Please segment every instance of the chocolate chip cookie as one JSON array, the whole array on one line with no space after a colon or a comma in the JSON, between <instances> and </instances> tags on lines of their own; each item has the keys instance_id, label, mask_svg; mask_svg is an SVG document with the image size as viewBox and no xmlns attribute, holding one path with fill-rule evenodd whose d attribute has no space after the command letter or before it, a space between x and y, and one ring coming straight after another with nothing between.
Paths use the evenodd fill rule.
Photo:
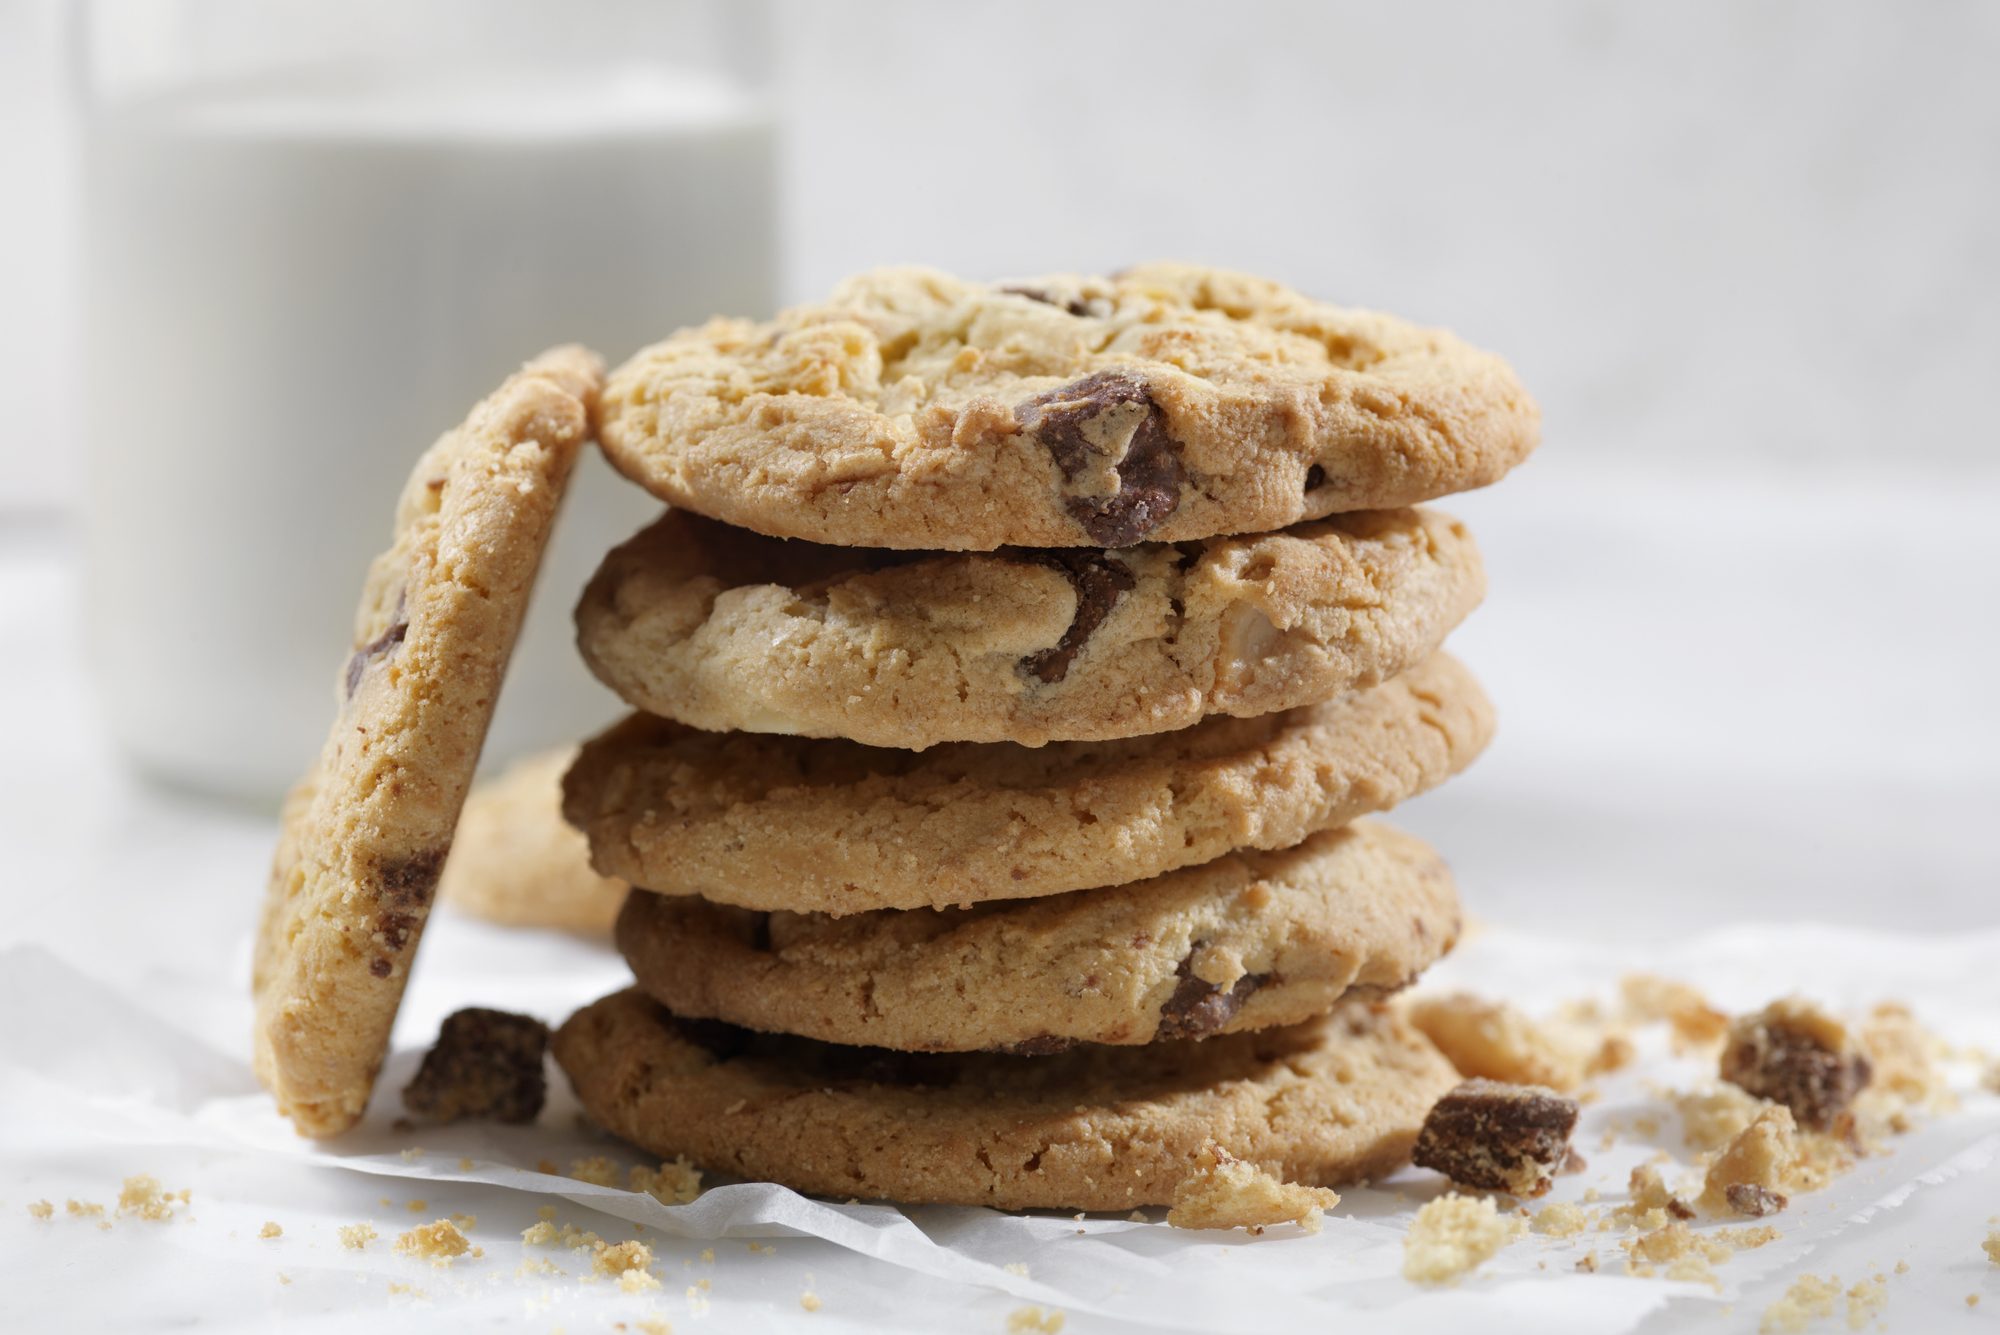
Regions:
<instances>
[{"instance_id":1,"label":"chocolate chip cookie","mask_svg":"<svg viewBox=\"0 0 2000 1335\"><path fill-rule=\"evenodd\" d=\"M1127 1048L1082 1047L1043 1057L996 1054L910 1054L840 1046L675 1018L635 988L611 996L575 1014L553 1038L552 1048L587 1111L607 1129L658 1156L686 1155L703 1168L826 1195L1021 1209L1121 1210L1168 1203L1210 1144L1287 1182L1332 1186L1383 1175L1406 1161L1427 1109L1459 1079L1442 1057L1398 1018L1356 1002L1302 1026Z\"/></svg>"},{"instance_id":2,"label":"chocolate chip cookie","mask_svg":"<svg viewBox=\"0 0 2000 1335\"><path fill-rule=\"evenodd\" d=\"M287 804L256 949L254 1055L258 1075L302 1134L318 1137L337 1135L359 1121L369 1098L556 510L577 451L590 434L602 369L594 354L564 347L529 363L423 455L400 497L392 545L369 570L350 655L340 675L338 712L319 760Z\"/></svg>"},{"instance_id":3,"label":"chocolate chip cookie","mask_svg":"<svg viewBox=\"0 0 2000 1335\"><path fill-rule=\"evenodd\" d=\"M588 834L596 866L623 881L755 909L841 914L1029 898L1145 878L1244 849L1280 849L1426 790L1470 764L1493 734L1493 711L1470 672L1441 652L1378 686L1320 705L1243 719L1217 715L1180 732L1111 742L1064 742L1033 749L1007 743L943 745L919 752L870 747L840 740L705 732L649 715L634 715L585 745L565 781L567 817Z\"/></svg>"},{"instance_id":4,"label":"chocolate chip cookie","mask_svg":"<svg viewBox=\"0 0 2000 1335\"><path fill-rule=\"evenodd\" d=\"M769 534L837 545L983 551L1008 546L1104 548L1266 531L1337 512L1400 507L1495 481L1529 454L1539 438L1539 412L1505 363L1445 332L1316 301L1258 277L1181 265L1145 265L1106 278L1061 276L990 285L919 269L886 269L849 279L824 303L788 310L769 323L719 319L648 348L610 376L605 398L604 448L621 471L671 504Z\"/></svg>"},{"instance_id":5,"label":"chocolate chip cookie","mask_svg":"<svg viewBox=\"0 0 2000 1335\"><path fill-rule=\"evenodd\" d=\"M1482 596L1485 577L1472 540L1460 523L1434 511L1398 510L1338 516L1275 533L1107 550L1073 549L920 555L786 542L674 511L607 556L576 610L580 649L595 674L634 707L703 729L845 737L871 746L922 749L945 742L1100 740L1176 731L1213 714L1252 716L1322 701L1375 684L1425 659Z\"/></svg>"},{"instance_id":6,"label":"chocolate chip cookie","mask_svg":"<svg viewBox=\"0 0 2000 1335\"><path fill-rule=\"evenodd\" d=\"M525 758L471 790L459 819L457 839L442 873L438 894L443 901L472 916L506 926L558 929L596 935L608 933L628 890L625 882L594 871L585 838L561 817L561 782L576 752L565 747Z\"/></svg>"},{"instance_id":7,"label":"chocolate chip cookie","mask_svg":"<svg viewBox=\"0 0 2000 1335\"><path fill-rule=\"evenodd\" d=\"M1127 1045L1277 1027L1321 1015L1353 988L1380 995L1403 987L1450 948L1459 932L1459 905L1446 865L1419 840L1373 821L1315 834L1292 850L1238 853L1141 882L963 909L870 912L843 917L744 910L687 897L635 892L618 919L615 936L641 987L677 1015L842 1043L914 1051L997 1050L1044 1055L1080 1043Z\"/></svg>"}]
</instances>

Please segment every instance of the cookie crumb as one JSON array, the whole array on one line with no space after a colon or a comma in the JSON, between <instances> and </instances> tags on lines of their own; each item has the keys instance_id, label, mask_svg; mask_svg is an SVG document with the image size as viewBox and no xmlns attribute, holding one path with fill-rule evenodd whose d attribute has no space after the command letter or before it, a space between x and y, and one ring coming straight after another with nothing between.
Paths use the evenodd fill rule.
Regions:
<instances>
[{"instance_id":1,"label":"cookie crumb","mask_svg":"<svg viewBox=\"0 0 2000 1335\"><path fill-rule=\"evenodd\" d=\"M424 1291L408 1283L400 1281L390 1281L387 1286L387 1291L391 1296L404 1295L419 1299L423 1299L427 1296Z\"/></svg>"},{"instance_id":2,"label":"cookie crumb","mask_svg":"<svg viewBox=\"0 0 2000 1335\"><path fill-rule=\"evenodd\" d=\"M185 1189L175 1193L164 1192L158 1180L150 1175L141 1174L124 1179L118 1201L119 1215L135 1215L142 1219L154 1222L163 1222L172 1218L174 1205L189 1203L191 1193Z\"/></svg>"},{"instance_id":3,"label":"cookie crumb","mask_svg":"<svg viewBox=\"0 0 2000 1335\"><path fill-rule=\"evenodd\" d=\"M1568 1091L1581 1083L1585 1057L1509 1003L1487 1001L1470 994L1456 993L1414 1000L1409 1009L1409 1018L1464 1077L1487 1079L1512 1084L1544 1086L1557 1091Z\"/></svg>"},{"instance_id":4,"label":"cookie crumb","mask_svg":"<svg viewBox=\"0 0 2000 1335\"><path fill-rule=\"evenodd\" d=\"M1674 1094L1669 1097L1681 1116L1684 1142L1690 1149L1710 1151L1720 1148L1741 1133L1763 1108L1762 1102L1735 1085L1723 1083L1706 1090Z\"/></svg>"},{"instance_id":5,"label":"cookie crumb","mask_svg":"<svg viewBox=\"0 0 2000 1335\"><path fill-rule=\"evenodd\" d=\"M80 1201L74 1198L68 1198L65 1203L64 1210L67 1215L77 1218L102 1218L106 1208L100 1203Z\"/></svg>"},{"instance_id":6,"label":"cookie crumb","mask_svg":"<svg viewBox=\"0 0 2000 1335\"><path fill-rule=\"evenodd\" d=\"M366 1222L341 1226L336 1230L338 1239L343 1248L351 1250L362 1250L379 1236L375 1229Z\"/></svg>"},{"instance_id":7,"label":"cookie crumb","mask_svg":"<svg viewBox=\"0 0 2000 1335\"><path fill-rule=\"evenodd\" d=\"M425 1150L420 1145L413 1145L400 1150L399 1157L406 1163L415 1163L425 1154Z\"/></svg>"},{"instance_id":8,"label":"cookie crumb","mask_svg":"<svg viewBox=\"0 0 2000 1335\"><path fill-rule=\"evenodd\" d=\"M43 1199L28 1203L27 1212L34 1218L40 1220L50 1220L54 1213L54 1206L50 1201Z\"/></svg>"},{"instance_id":9,"label":"cookie crumb","mask_svg":"<svg viewBox=\"0 0 2000 1335\"><path fill-rule=\"evenodd\" d=\"M1525 1222L1515 1215L1501 1215L1492 1199L1447 1193L1425 1204L1415 1215L1404 1243L1403 1275L1411 1281L1428 1285L1453 1283L1501 1250L1521 1232Z\"/></svg>"},{"instance_id":10,"label":"cookie crumb","mask_svg":"<svg viewBox=\"0 0 2000 1335\"><path fill-rule=\"evenodd\" d=\"M1886 1285L1879 1276L1873 1279L1862 1280L1846 1291L1846 1320L1850 1330L1858 1331L1880 1316L1888 1297Z\"/></svg>"},{"instance_id":11,"label":"cookie crumb","mask_svg":"<svg viewBox=\"0 0 2000 1335\"><path fill-rule=\"evenodd\" d=\"M1575 1270L1586 1273L1596 1273L1598 1269L1597 1254L1593 1249L1577 1260Z\"/></svg>"},{"instance_id":12,"label":"cookie crumb","mask_svg":"<svg viewBox=\"0 0 2000 1335\"><path fill-rule=\"evenodd\" d=\"M1781 1209L1786 1187L1811 1180L1811 1170L1800 1172L1800 1146L1793 1115L1784 1105L1770 1104L1712 1160L1707 1169L1699 1205L1712 1212L1735 1211L1729 1194L1735 1187L1737 1200L1749 1203L1774 1204ZM1760 1189L1756 1192L1740 1190L1745 1187Z\"/></svg>"},{"instance_id":13,"label":"cookie crumb","mask_svg":"<svg viewBox=\"0 0 2000 1335\"><path fill-rule=\"evenodd\" d=\"M1782 1211L1789 1205L1789 1197L1765 1186L1746 1182L1728 1183L1724 1189L1725 1202L1733 1213L1747 1217L1762 1217Z\"/></svg>"},{"instance_id":14,"label":"cookie crumb","mask_svg":"<svg viewBox=\"0 0 2000 1335\"><path fill-rule=\"evenodd\" d=\"M1843 1024L1810 1001L1788 996L1731 1023L1720 1061L1720 1077L1757 1097L1787 1106L1800 1128L1828 1131L1870 1081L1871 1065Z\"/></svg>"},{"instance_id":15,"label":"cookie crumb","mask_svg":"<svg viewBox=\"0 0 2000 1335\"><path fill-rule=\"evenodd\" d=\"M1532 1231L1539 1234L1560 1238L1576 1237L1589 1227L1589 1216L1579 1205L1557 1202L1545 1206L1534 1215L1531 1221Z\"/></svg>"},{"instance_id":16,"label":"cookie crumb","mask_svg":"<svg viewBox=\"0 0 2000 1335\"><path fill-rule=\"evenodd\" d=\"M1758 1329L1764 1335L1794 1335L1805 1330L1813 1320L1832 1316L1842 1292L1838 1279L1806 1275L1796 1279L1783 1296L1764 1310Z\"/></svg>"},{"instance_id":17,"label":"cookie crumb","mask_svg":"<svg viewBox=\"0 0 2000 1335\"><path fill-rule=\"evenodd\" d=\"M1295 1222L1308 1233L1320 1232L1322 1211L1336 1206L1341 1198L1333 1190L1283 1182L1256 1165L1240 1161L1212 1141L1196 1154L1193 1171L1175 1187L1167 1221L1173 1227L1191 1229L1261 1228L1283 1222Z\"/></svg>"},{"instance_id":18,"label":"cookie crumb","mask_svg":"<svg viewBox=\"0 0 2000 1335\"><path fill-rule=\"evenodd\" d=\"M1002 1269L1007 1273L1025 1278L1030 1276L1030 1267L1024 1262L1012 1262L1005 1265Z\"/></svg>"},{"instance_id":19,"label":"cookie crumb","mask_svg":"<svg viewBox=\"0 0 2000 1335\"><path fill-rule=\"evenodd\" d=\"M567 1174L571 1178L588 1184L609 1187L617 1186L618 1170L616 1163L602 1155L573 1160Z\"/></svg>"},{"instance_id":20,"label":"cookie crumb","mask_svg":"<svg viewBox=\"0 0 2000 1335\"><path fill-rule=\"evenodd\" d=\"M262 1239L275 1239L281 1237L283 1233L282 1227L274 1221L266 1221L259 1230L258 1237Z\"/></svg>"},{"instance_id":21,"label":"cookie crumb","mask_svg":"<svg viewBox=\"0 0 2000 1335\"><path fill-rule=\"evenodd\" d=\"M2000 1265L2000 1230L1991 1230L1988 1234L1982 1245L1990 1264Z\"/></svg>"},{"instance_id":22,"label":"cookie crumb","mask_svg":"<svg viewBox=\"0 0 2000 1335\"><path fill-rule=\"evenodd\" d=\"M1668 1188L1657 1168L1648 1163L1633 1167L1628 1179L1629 1202L1614 1209L1610 1217L1616 1226L1656 1231L1673 1220L1686 1220L1694 1217L1696 1211Z\"/></svg>"},{"instance_id":23,"label":"cookie crumb","mask_svg":"<svg viewBox=\"0 0 2000 1335\"><path fill-rule=\"evenodd\" d=\"M411 1199L406 1202L406 1209L412 1213L422 1213L428 1209L428 1202L423 1199Z\"/></svg>"},{"instance_id":24,"label":"cookie crumb","mask_svg":"<svg viewBox=\"0 0 2000 1335\"><path fill-rule=\"evenodd\" d=\"M801 1293L799 1301L802 1309L808 1312L817 1312L821 1310L822 1302L816 1294L809 1290Z\"/></svg>"},{"instance_id":25,"label":"cookie crumb","mask_svg":"<svg viewBox=\"0 0 2000 1335\"><path fill-rule=\"evenodd\" d=\"M1577 1103L1544 1086L1506 1084L1488 1079L1472 1079L1461 1084L1438 1100L1426 1117L1413 1153L1414 1164L1440 1172L1458 1185L1477 1190L1503 1191L1526 1199L1541 1196L1550 1189L1556 1170L1566 1161L1578 1113Z\"/></svg>"},{"instance_id":26,"label":"cookie crumb","mask_svg":"<svg viewBox=\"0 0 2000 1335\"><path fill-rule=\"evenodd\" d=\"M435 1266L444 1266L471 1250L469 1240L449 1219L439 1219L429 1224L415 1227L398 1236L394 1244L395 1251L401 1255L428 1260Z\"/></svg>"},{"instance_id":27,"label":"cookie crumb","mask_svg":"<svg viewBox=\"0 0 2000 1335\"><path fill-rule=\"evenodd\" d=\"M1025 1306L1012 1311L1007 1318L1006 1328L1010 1335L1059 1335L1066 1323L1066 1316L1062 1311L1034 1306Z\"/></svg>"},{"instance_id":28,"label":"cookie crumb","mask_svg":"<svg viewBox=\"0 0 2000 1335\"><path fill-rule=\"evenodd\" d=\"M658 1318L641 1318L635 1324L641 1335L672 1335L672 1328L670 1323L664 1319Z\"/></svg>"},{"instance_id":29,"label":"cookie crumb","mask_svg":"<svg viewBox=\"0 0 2000 1335\"><path fill-rule=\"evenodd\" d=\"M1921 1025L1906 1004L1887 1002L1876 1005L1859 1025L1859 1041L1874 1069L1866 1101L1891 1132L1902 1133L1913 1128L1913 1113L1951 1111L1957 1101L1940 1066L1945 1044Z\"/></svg>"},{"instance_id":30,"label":"cookie crumb","mask_svg":"<svg viewBox=\"0 0 2000 1335\"><path fill-rule=\"evenodd\" d=\"M660 1162L658 1169L648 1169L641 1165L634 1165L629 1171L627 1181L630 1190L644 1193L669 1206L690 1203L700 1196L703 1173L684 1156Z\"/></svg>"}]
</instances>

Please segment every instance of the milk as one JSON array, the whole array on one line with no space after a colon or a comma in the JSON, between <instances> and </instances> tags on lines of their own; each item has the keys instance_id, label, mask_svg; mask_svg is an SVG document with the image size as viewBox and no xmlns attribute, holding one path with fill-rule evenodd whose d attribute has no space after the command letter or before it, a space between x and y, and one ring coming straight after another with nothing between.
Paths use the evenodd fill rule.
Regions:
<instances>
[{"instance_id":1,"label":"milk","mask_svg":"<svg viewBox=\"0 0 2000 1335\"><path fill-rule=\"evenodd\" d=\"M762 102L715 76L631 71L549 83L524 74L451 82L428 70L413 79L350 77L215 88L101 110L87 129L86 354L81 412L88 438L88 637L111 729L144 769L191 786L266 802L297 776L325 736L366 562L387 544L397 491L421 450L521 361L551 343L582 340L615 362L684 322L767 310L774 301L774 126ZM500 703L487 759L581 736L617 711L576 660L568 614L603 550L641 525L658 505L611 475L592 450L579 469Z\"/></svg>"}]
</instances>

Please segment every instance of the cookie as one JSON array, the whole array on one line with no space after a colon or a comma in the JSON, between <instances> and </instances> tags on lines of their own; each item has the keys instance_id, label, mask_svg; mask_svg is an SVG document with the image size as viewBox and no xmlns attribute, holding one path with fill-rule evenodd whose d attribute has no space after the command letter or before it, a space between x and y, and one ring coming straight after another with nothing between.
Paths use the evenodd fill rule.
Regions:
<instances>
[{"instance_id":1,"label":"cookie","mask_svg":"<svg viewBox=\"0 0 2000 1335\"><path fill-rule=\"evenodd\" d=\"M473 787L458 822L458 836L440 878L439 897L459 911L503 926L559 929L594 935L607 935L627 892L626 883L594 872L585 838L561 818L561 783L576 751L561 748L521 759L500 774Z\"/></svg>"},{"instance_id":2,"label":"cookie","mask_svg":"<svg viewBox=\"0 0 2000 1335\"><path fill-rule=\"evenodd\" d=\"M1211 714L1252 716L1321 701L1378 683L1426 658L1483 595L1484 575L1473 540L1457 521L1432 511L1402 510L1339 516L1277 533L1120 549L910 555L781 541L674 511L607 556L576 610L580 649L594 673L634 707L703 729L844 737L867 745L919 749L950 741L1024 743L1109 739L1180 730Z\"/></svg>"},{"instance_id":3,"label":"cookie","mask_svg":"<svg viewBox=\"0 0 2000 1335\"><path fill-rule=\"evenodd\" d=\"M1215 716L1180 732L1109 742L1066 742L1034 750L1006 743L942 745L923 752L868 747L840 740L705 732L645 714L632 716L584 746L564 783L567 818L588 834L597 867L627 882L749 908L838 914L1028 898L1145 878L1212 860L1236 849L1292 847L1310 834L1392 806L1463 769L1493 734L1493 711L1470 672L1442 652L1379 686L1320 705L1244 719Z\"/></svg>"},{"instance_id":4,"label":"cookie","mask_svg":"<svg viewBox=\"0 0 2000 1335\"><path fill-rule=\"evenodd\" d=\"M549 531L577 451L589 435L601 371L593 353L564 347L528 364L422 456L401 497L391 546L369 570L349 658L340 676L338 713L318 762L288 803L256 947L254 1056L257 1073L301 1133L334 1136L359 1121L369 1097Z\"/></svg>"},{"instance_id":5,"label":"cookie","mask_svg":"<svg viewBox=\"0 0 2000 1335\"><path fill-rule=\"evenodd\" d=\"M1451 947L1460 928L1457 896L1444 862L1419 840L1376 822L1315 833L1293 850L1239 853L1146 881L963 909L870 912L842 917L756 912L689 897L635 893L620 916L614 935L640 986L676 1015L840 1043L913 1051L998 1050L1042 1055L1080 1043L1128 1045L1278 1027L1325 1013L1353 988L1380 996L1404 986Z\"/></svg>"},{"instance_id":6,"label":"cookie","mask_svg":"<svg viewBox=\"0 0 2000 1335\"><path fill-rule=\"evenodd\" d=\"M1106 278L1062 276L991 285L918 269L885 269L849 279L825 303L788 310L769 323L722 319L674 334L612 373L605 394L604 449L621 472L674 505L765 533L837 545L941 550L1126 545L1266 531L1337 512L1400 507L1498 480L1537 444L1539 413L1506 364L1443 331L1315 301L1256 277L1182 265L1146 265Z\"/></svg>"},{"instance_id":7,"label":"cookie","mask_svg":"<svg viewBox=\"0 0 2000 1335\"><path fill-rule=\"evenodd\" d=\"M1378 1177L1405 1163L1427 1109L1459 1079L1432 1047L1398 1018L1358 1002L1299 1026L1215 1038L1121 1048L1082 1047L1050 1056L889 1053L677 1019L635 988L585 1007L557 1032L551 1047L589 1114L614 1133L660 1157L685 1155L703 1168L831 1196L1020 1209L1117 1210L1168 1203L1211 1144L1283 1181L1328 1187Z\"/></svg>"}]
</instances>

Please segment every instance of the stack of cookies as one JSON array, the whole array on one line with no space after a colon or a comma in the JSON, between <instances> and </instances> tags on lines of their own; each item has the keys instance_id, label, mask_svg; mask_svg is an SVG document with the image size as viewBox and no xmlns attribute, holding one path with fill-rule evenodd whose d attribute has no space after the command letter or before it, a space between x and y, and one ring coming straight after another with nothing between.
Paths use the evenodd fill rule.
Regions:
<instances>
[{"instance_id":1,"label":"stack of cookies","mask_svg":"<svg viewBox=\"0 0 2000 1335\"><path fill-rule=\"evenodd\" d=\"M1176 265L992 286L914 270L871 273L769 323L719 320L645 350L604 383L599 438L616 467L674 508L607 558L577 609L580 648L593 671L638 712L583 747L564 784L564 807L601 875L633 886L615 930L637 985L585 1008L554 1036L555 1055L596 1120L653 1153L823 1194L1020 1208L1119 1209L1165 1203L1201 1169L1237 1159L1290 1183L1325 1186L1383 1173L1406 1159L1427 1110L1458 1078L1424 1039L1378 1003L1450 949L1461 917L1445 865L1420 841L1366 817L1445 780L1479 754L1493 723L1477 684L1439 646L1484 592L1479 556L1462 526L1415 503L1496 480L1534 447L1537 413L1504 363L1444 333L1311 301L1263 280Z\"/></svg>"}]
</instances>

